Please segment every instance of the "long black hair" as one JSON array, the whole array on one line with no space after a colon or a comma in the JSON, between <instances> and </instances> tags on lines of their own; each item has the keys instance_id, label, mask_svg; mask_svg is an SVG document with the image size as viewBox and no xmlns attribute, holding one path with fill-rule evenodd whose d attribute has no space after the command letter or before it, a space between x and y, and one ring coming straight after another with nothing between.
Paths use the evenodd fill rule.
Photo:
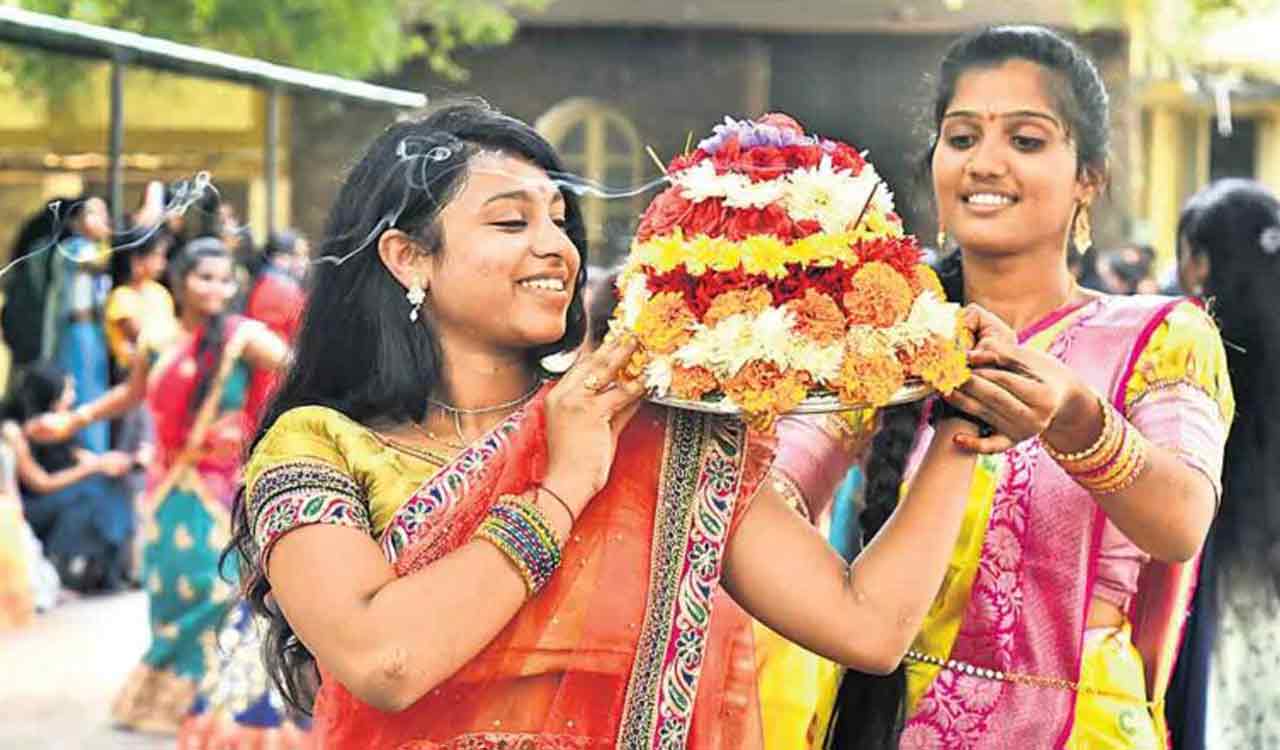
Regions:
<instances>
[{"instance_id":1,"label":"long black hair","mask_svg":"<svg viewBox=\"0 0 1280 750\"><path fill-rule=\"evenodd\" d=\"M39 360L28 365L17 372L3 408L4 419L15 422L20 425L39 415L51 412L68 385L68 373L50 360ZM58 443L46 443L32 442L30 446L33 458L46 472L56 472L70 467L75 464L73 439Z\"/></svg>"},{"instance_id":2,"label":"long black hair","mask_svg":"<svg viewBox=\"0 0 1280 750\"><path fill-rule=\"evenodd\" d=\"M953 43L942 60L930 114L932 126L918 164L918 178L927 185L943 119L962 75L973 70L994 68L1012 60L1026 60L1040 65L1049 75L1051 97L1077 150L1077 176L1090 170L1098 180L1105 177L1109 144L1109 106L1107 92L1095 65L1077 45L1047 28L1032 26L998 26L971 33ZM836 750L878 750L895 746L903 722L906 687L905 670L900 666L892 675L880 676L848 670L842 679L827 745ZM908 457L913 447L922 412L921 404L894 407L884 413L881 428L873 442L866 466L866 507L860 518L865 539L874 536L896 507ZM937 270L949 301L965 302L962 253L957 249L939 260Z\"/></svg>"},{"instance_id":3,"label":"long black hair","mask_svg":"<svg viewBox=\"0 0 1280 750\"><path fill-rule=\"evenodd\" d=\"M428 399L441 382L443 354L429 314L410 325L404 289L379 258L376 247L380 233L392 228L407 232L430 254L448 251L439 216L466 179L470 158L483 150L498 151L528 160L555 178L563 174L562 162L549 144L528 125L475 101L448 105L424 117L396 123L382 133L350 171L333 204L298 337L292 365L264 416L254 446L285 411L306 405L326 405L362 423L419 420L427 413ZM242 493L234 508L231 550L240 552L242 589L255 611L271 623L264 644L264 658L274 682L292 706L309 713L316 683L314 660L270 597L271 587L257 563L258 555ZM577 349L586 329L582 295L587 265L586 233L579 202L573 192L562 190L566 205L565 231L582 256L563 338L528 352L530 367L537 367L544 356Z\"/></svg>"},{"instance_id":4,"label":"long black hair","mask_svg":"<svg viewBox=\"0 0 1280 750\"><path fill-rule=\"evenodd\" d=\"M1275 596L1280 596L1280 469L1280 402L1275 395L1275 374L1280 371L1280 311L1274 301L1280 290L1280 201L1269 189L1252 180L1224 179L1205 188L1188 203L1189 217L1182 227L1193 256L1207 256L1210 272L1204 288L1225 341L1228 366L1237 404L1235 419L1226 446L1223 476L1223 497L1213 529L1214 564L1207 574L1220 577L1220 583L1269 581Z\"/></svg>"},{"instance_id":5,"label":"long black hair","mask_svg":"<svg viewBox=\"0 0 1280 750\"><path fill-rule=\"evenodd\" d=\"M211 315L200 334L195 356L199 374L190 400L187 406L189 420L193 420L196 413L204 402L216 377L226 343L227 323L226 314L225 311ZM201 261L208 259L230 259L230 253L221 241L212 237L200 237L186 244L172 260L169 269L170 286L175 292L177 304L180 310L190 303L184 298L186 290L185 280L194 271Z\"/></svg>"}]
</instances>

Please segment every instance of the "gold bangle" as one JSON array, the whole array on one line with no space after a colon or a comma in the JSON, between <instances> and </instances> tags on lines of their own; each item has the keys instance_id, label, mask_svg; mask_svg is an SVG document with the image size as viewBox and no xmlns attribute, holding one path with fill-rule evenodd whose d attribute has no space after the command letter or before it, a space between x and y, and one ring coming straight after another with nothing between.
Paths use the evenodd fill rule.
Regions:
<instances>
[{"instance_id":1,"label":"gold bangle","mask_svg":"<svg viewBox=\"0 0 1280 750\"><path fill-rule=\"evenodd\" d=\"M1060 463L1077 463L1089 458L1101 450L1106 441L1112 434L1113 424L1112 409L1103 401L1101 397L1096 398L1103 415L1103 423L1100 433L1093 443L1086 449L1071 453L1064 453L1057 450L1047 441L1042 441L1046 451L1051 458Z\"/></svg>"}]
</instances>

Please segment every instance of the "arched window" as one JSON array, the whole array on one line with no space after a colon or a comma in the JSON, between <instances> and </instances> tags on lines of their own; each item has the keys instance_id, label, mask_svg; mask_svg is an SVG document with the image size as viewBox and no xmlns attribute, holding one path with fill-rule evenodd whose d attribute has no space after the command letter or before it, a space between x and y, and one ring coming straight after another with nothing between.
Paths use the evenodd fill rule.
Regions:
<instances>
[{"instance_id":1,"label":"arched window","mask_svg":"<svg viewBox=\"0 0 1280 750\"><path fill-rule=\"evenodd\" d=\"M570 98L556 105L538 119L535 126L557 149L570 172L614 190L634 188L645 179L644 149L638 131L625 115L599 100L587 98ZM645 196L606 200L594 195L583 195L583 211L593 252L592 264L612 265L625 255Z\"/></svg>"}]
</instances>

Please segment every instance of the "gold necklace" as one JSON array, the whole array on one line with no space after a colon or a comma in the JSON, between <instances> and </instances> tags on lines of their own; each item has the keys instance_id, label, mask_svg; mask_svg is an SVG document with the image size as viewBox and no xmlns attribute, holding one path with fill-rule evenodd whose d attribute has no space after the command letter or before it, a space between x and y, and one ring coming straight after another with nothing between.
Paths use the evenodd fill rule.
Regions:
<instances>
[{"instance_id":1,"label":"gold necklace","mask_svg":"<svg viewBox=\"0 0 1280 750\"><path fill-rule=\"evenodd\" d=\"M455 450L465 450L466 445L447 440L438 436L432 431L415 421L411 421L410 424L414 429L434 442ZM462 437L460 429L459 436Z\"/></svg>"}]
</instances>

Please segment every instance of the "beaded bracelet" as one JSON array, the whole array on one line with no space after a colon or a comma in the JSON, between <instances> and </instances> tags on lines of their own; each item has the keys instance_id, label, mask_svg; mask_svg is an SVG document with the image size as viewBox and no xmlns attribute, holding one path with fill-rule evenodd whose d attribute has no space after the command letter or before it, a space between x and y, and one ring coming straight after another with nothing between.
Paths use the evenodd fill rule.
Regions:
<instances>
[{"instance_id":1,"label":"beaded bracelet","mask_svg":"<svg viewBox=\"0 0 1280 750\"><path fill-rule=\"evenodd\" d=\"M536 505L513 495L504 495L499 498L475 533L475 537L491 543L508 558L520 574L531 597L543 588L561 562L561 544L555 532Z\"/></svg>"}]
</instances>

